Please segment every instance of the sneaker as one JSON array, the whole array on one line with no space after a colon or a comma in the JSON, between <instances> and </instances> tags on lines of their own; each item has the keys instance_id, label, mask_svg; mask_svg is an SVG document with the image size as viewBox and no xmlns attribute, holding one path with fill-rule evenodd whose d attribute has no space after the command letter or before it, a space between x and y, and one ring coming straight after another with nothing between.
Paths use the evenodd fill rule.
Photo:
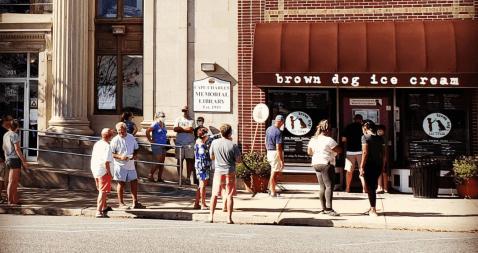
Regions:
<instances>
[{"instance_id":1,"label":"sneaker","mask_svg":"<svg viewBox=\"0 0 478 253\"><path fill-rule=\"evenodd\" d=\"M374 217L378 217L378 214L375 212L369 212L369 216Z\"/></svg>"},{"instance_id":2,"label":"sneaker","mask_svg":"<svg viewBox=\"0 0 478 253\"><path fill-rule=\"evenodd\" d=\"M130 207L124 204L122 204L117 207L122 210L126 210L130 209Z\"/></svg>"},{"instance_id":3,"label":"sneaker","mask_svg":"<svg viewBox=\"0 0 478 253\"><path fill-rule=\"evenodd\" d=\"M159 179L155 182L163 183L165 181L163 179Z\"/></svg>"},{"instance_id":4,"label":"sneaker","mask_svg":"<svg viewBox=\"0 0 478 253\"><path fill-rule=\"evenodd\" d=\"M131 208L134 209L146 209L146 207L140 203L138 201L138 203L133 205Z\"/></svg>"},{"instance_id":5,"label":"sneaker","mask_svg":"<svg viewBox=\"0 0 478 253\"><path fill-rule=\"evenodd\" d=\"M275 195L269 195L269 197L279 199L283 199L284 197L279 195L277 192Z\"/></svg>"},{"instance_id":6,"label":"sneaker","mask_svg":"<svg viewBox=\"0 0 478 253\"><path fill-rule=\"evenodd\" d=\"M106 213L110 211L114 211L113 210L110 206L107 206L107 208L103 210L103 213Z\"/></svg>"},{"instance_id":7,"label":"sneaker","mask_svg":"<svg viewBox=\"0 0 478 253\"><path fill-rule=\"evenodd\" d=\"M96 212L95 218L103 218L106 216L102 213Z\"/></svg>"},{"instance_id":8,"label":"sneaker","mask_svg":"<svg viewBox=\"0 0 478 253\"><path fill-rule=\"evenodd\" d=\"M330 210L326 210L325 209L324 214L328 214L330 216L340 216L340 214L336 212L332 209Z\"/></svg>"}]
</instances>

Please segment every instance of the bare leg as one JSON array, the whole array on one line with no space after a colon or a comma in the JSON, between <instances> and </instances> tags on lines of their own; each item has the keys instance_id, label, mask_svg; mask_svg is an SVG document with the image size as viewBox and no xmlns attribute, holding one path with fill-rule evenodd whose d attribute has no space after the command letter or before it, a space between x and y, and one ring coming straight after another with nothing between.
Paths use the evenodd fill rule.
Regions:
<instances>
[{"instance_id":1,"label":"bare leg","mask_svg":"<svg viewBox=\"0 0 478 253\"><path fill-rule=\"evenodd\" d=\"M216 195L212 195L211 197L210 206L210 211L209 222L213 222L213 218L217 202L217 197Z\"/></svg>"},{"instance_id":2,"label":"bare leg","mask_svg":"<svg viewBox=\"0 0 478 253\"><path fill-rule=\"evenodd\" d=\"M149 179L154 180L154 174L156 171L157 170L158 170L160 165L153 165L148 176Z\"/></svg>"},{"instance_id":3,"label":"bare leg","mask_svg":"<svg viewBox=\"0 0 478 253\"><path fill-rule=\"evenodd\" d=\"M161 180L162 179L162 175L164 170L164 165L158 165L158 180ZM160 156L159 161L160 163L164 163L166 155L167 154L164 154Z\"/></svg>"},{"instance_id":4,"label":"bare leg","mask_svg":"<svg viewBox=\"0 0 478 253\"><path fill-rule=\"evenodd\" d=\"M2 194L3 188L5 181L0 181L0 201L2 198ZM7 178L6 182L8 180Z\"/></svg>"},{"instance_id":5,"label":"bare leg","mask_svg":"<svg viewBox=\"0 0 478 253\"><path fill-rule=\"evenodd\" d=\"M186 159L187 171L187 179L190 179L191 177L192 172L193 170L194 164L194 160L192 159Z\"/></svg>"},{"instance_id":6,"label":"bare leg","mask_svg":"<svg viewBox=\"0 0 478 253\"><path fill-rule=\"evenodd\" d=\"M360 178L363 188L363 193L368 193L368 192L364 178L364 177L361 176Z\"/></svg>"},{"instance_id":7,"label":"bare leg","mask_svg":"<svg viewBox=\"0 0 478 253\"><path fill-rule=\"evenodd\" d=\"M202 185L198 186L196 193L196 195L194 207L196 209L200 207L199 203L201 196L201 186Z\"/></svg>"},{"instance_id":8,"label":"bare leg","mask_svg":"<svg viewBox=\"0 0 478 253\"><path fill-rule=\"evenodd\" d=\"M9 179L9 183L7 188L8 204L12 205L18 203L17 188L19 175L20 173L20 169L12 169L10 170Z\"/></svg>"},{"instance_id":9,"label":"bare leg","mask_svg":"<svg viewBox=\"0 0 478 253\"><path fill-rule=\"evenodd\" d=\"M97 213L102 213L103 210L106 209L106 194L108 193L100 191L98 196L97 205Z\"/></svg>"},{"instance_id":10,"label":"bare leg","mask_svg":"<svg viewBox=\"0 0 478 253\"><path fill-rule=\"evenodd\" d=\"M131 187L131 192L133 200L134 205L138 204L137 195L137 179L130 181Z\"/></svg>"},{"instance_id":11,"label":"bare leg","mask_svg":"<svg viewBox=\"0 0 478 253\"><path fill-rule=\"evenodd\" d=\"M124 193L124 186L125 182L123 181L117 181L118 183L117 191L119 203L120 207L122 205L124 205L123 197Z\"/></svg>"},{"instance_id":12,"label":"bare leg","mask_svg":"<svg viewBox=\"0 0 478 253\"><path fill-rule=\"evenodd\" d=\"M201 180L200 183L200 189L201 199L202 207L207 207L205 199L206 199L206 188L208 180Z\"/></svg>"},{"instance_id":13,"label":"bare leg","mask_svg":"<svg viewBox=\"0 0 478 253\"><path fill-rule=\"evenodd\" d=\"M229 211L228 210L227 205L228 207L227 194L226 196L224 192L222 196L223 202L223 207L222 211L225 212Z\"/></svg>"},{"instance_id":14,"label":"bare leg","mask_svg":"<svg viewBox=\"0 0 478 253\"><path fill-rule=\"evenodd\" d=\"M382 173L383 181L383 190L386 192L388 192L388 173Z\"/></svg>"},{"instance_id":15,"label":"bare leg","mask_svg":"<svg viewBox=\"0 0 478 253\"><path fill-rule=\"evenodd\" d=\"M379 178L378 181L378 187L377 192L379 192L383 191L384 187L383 184L384 186L383 181L383 173L382 173Z\"/></svg>"},{"instance_id":16,"label":"bare leg","mask_svg":"<svg viewBox=\"0 0 478 253\"><path fill-rule=\"evenodd\" d=\"M346 174L346 190L344 191L349 192L350 192L350 186L352 181L353 175L353 170L351 171L347 171Z\"/></svg>"},{"instance_id":17,"label":"bare leg","mask_svg":"<svg viewBox=\"0 0 478 253\"><path fill-rule=\"evenodd\" d=\"M269 187L270 193L272 196L276 194L276 189L277 181L276 181L278 177L276 175L281 172L277 172L273 171L271 172L270 183L270 189Z\"/></svg>"},{"instance_id":18,"label":"bare leg","mask_svg":"<svg viewBox=\"0 0 478 253\"><path fill-rule=\"evenodd\" d=\"M233 223L232 219L233 205L233 197L232 193L227 196L228 212L228 223L231 224Z\"/></svg>"}]
</instances>

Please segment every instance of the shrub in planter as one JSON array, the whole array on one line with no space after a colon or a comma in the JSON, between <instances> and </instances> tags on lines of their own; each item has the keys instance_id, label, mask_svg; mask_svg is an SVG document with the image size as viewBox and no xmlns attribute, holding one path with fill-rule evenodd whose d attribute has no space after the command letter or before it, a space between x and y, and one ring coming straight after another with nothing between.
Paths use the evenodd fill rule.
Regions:
<instances>
[{"instance_id":1,"label":"shrub in planter","mask_svg":"<svg viewBox=\"0 0 478 253\"><path fill-rule=\"evenodd\" d=\"M462 156L454 161L453 169L454 181L456 185L457 191L459 196L462 197L474 198L474 199L478 198L478 156L473 157L471 156Z\"/></svg>"},{"instance_id":2,"label":"shrub in planter","mask_svg":"<svg viewBox=\"0 0 478 253\"><path fill-rule=\"evenodd\" d=\"M268 183L271 173L271 167L267 160L266 154L260 154L256 152L252 152L247 154L243 156L242 162L236 166L236 174L238 178L243 179L244 182L248 191L252 193L257 192L265 192L267 189Z\"/></svg>"}]
</instances>

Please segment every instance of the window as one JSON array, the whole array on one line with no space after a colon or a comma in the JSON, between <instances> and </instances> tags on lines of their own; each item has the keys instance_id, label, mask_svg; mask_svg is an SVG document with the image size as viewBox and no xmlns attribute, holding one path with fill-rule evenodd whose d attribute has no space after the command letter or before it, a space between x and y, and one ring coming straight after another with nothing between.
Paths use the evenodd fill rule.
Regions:
<instances>
[{"instance_id":1,"label":"window","mask_svg":"<svg viewBox=\"0 0 478 253\"><path fill-rule=\"evenodd\" d=\"M35 14L51 14L53 9L53 0L0 0L0 13L14 13Z\"/></svg>"},{"instance_id":2,"label":"window","mask_svg":"<svg viewBox=\"0 0 478 253\"><path fill-rule=\"evenodd\" d=\"M95 112L98 114L120 114L124 111L130 111L140 115L142 114L143 100L143 21L142 15L143 1L139 0L97 0L97 12L95 36L96 71L95 102ZM113 32L113 27L118 28L120 32Z\"/></svg>"}]
</instances>

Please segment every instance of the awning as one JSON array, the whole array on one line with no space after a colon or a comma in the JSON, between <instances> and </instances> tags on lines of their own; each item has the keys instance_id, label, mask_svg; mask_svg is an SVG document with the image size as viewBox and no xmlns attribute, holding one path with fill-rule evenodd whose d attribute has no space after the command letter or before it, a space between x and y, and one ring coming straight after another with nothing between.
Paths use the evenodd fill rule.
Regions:
<instances>
[{"instance_id":1,"label":"awning","mask_svg":"<svg viewBox=\"0 0 478 253\"><path fill-rule=\"evenodd\" d=\"M260 86L342 86L369 87L385 86L402 87L448 87L452 85L456 87L478 87L478 20L450 20L446 21L417 21L355 22L335 23L331 22L315 23L257 23L254 36L253 61L253 84ZM354 76L356 81L352 82Z\"/></svg>"}]
</instances>

